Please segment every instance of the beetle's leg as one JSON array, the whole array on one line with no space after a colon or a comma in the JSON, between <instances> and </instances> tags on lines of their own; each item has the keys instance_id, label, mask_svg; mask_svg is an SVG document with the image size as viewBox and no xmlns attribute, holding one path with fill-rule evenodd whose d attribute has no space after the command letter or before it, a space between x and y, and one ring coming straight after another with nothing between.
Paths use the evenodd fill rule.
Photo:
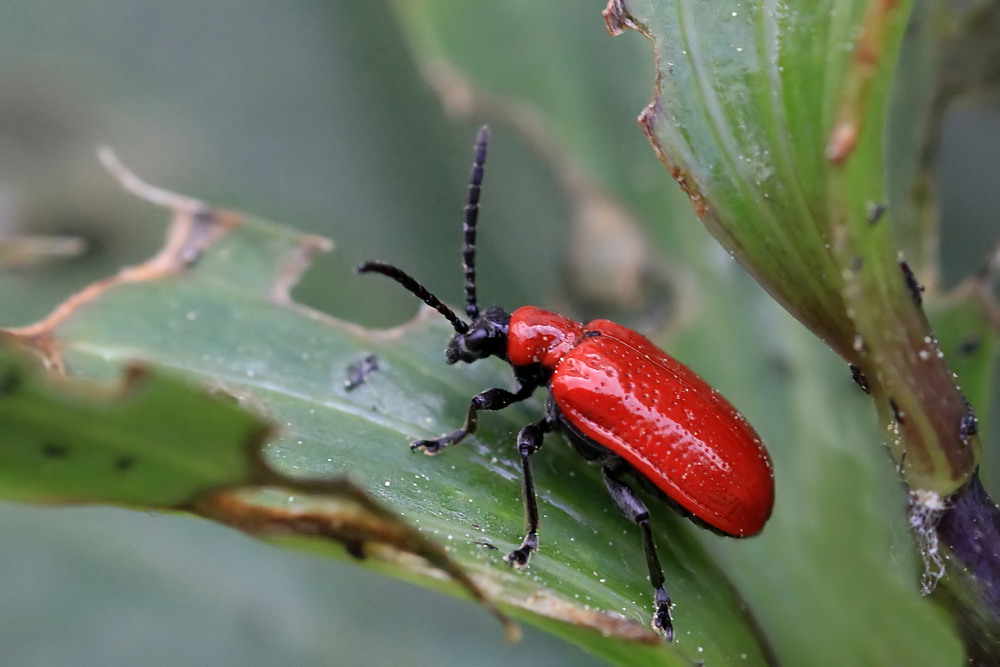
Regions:
<instances>
[{"instance_id":1,"label":"beetle's leg","mask_svg":"<svg viewBox=\"0 0 1000 667\"><path fill-rule=\"evenodd\" d=\"M615 470L606 464L603 468L605 484L615 504L623 514L638 525L640 529L651 583L654 590L654 601L656 609L652 622L653 629L663 633L668 641L673 639L673 630L670 614L671 602L664 589L664 576L657 554L650 526L648 509L634 491L617 477Z\"/></svg>"},{"instance_id":2,"label":"beetle's leg","mask_svg":"<svg viewBox=\"0 0 1000 667\"><path fill-rule=\"evenodd\" d=\"M517 435L517 446L522 466L522 494L527 532L520 546L503 558L514 566L526 566L531 552L538 547L537 533L539 522L537 503L529 460L530 456L540 449L545 434L553 430L557 423L556 417L551 413L543 419L522 428Z\"/></svg>"},{"instance_id":3,"label":"beetle's leg","mask_svg":"<svg viewBox=\"0 0 1000 667\"><path fill-rule=\"evenodd\" d=\"M531 384L521 384L513 392L499 388L488 389L477 394L471 400L466 418L461 428L451 433L436 439L416 441L410 444L411 450L422 450L427 454L432 455L437 453L446 446L458 443L469 434L474 432L478 424L478 411L485 410L500 410L512 404L529 398L537 386Z\"/></svg>"}]
</instances>

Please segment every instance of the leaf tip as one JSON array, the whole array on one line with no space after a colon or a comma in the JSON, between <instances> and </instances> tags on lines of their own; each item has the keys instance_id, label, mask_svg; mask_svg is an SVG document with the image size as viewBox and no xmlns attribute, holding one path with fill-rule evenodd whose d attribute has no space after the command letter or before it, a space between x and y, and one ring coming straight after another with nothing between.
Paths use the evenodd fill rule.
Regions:
<instances>
[{"instance_id":1,"label":"leaf tip","mask_svg":"<svg viewBox=\"0 0 1000 667\"><path fill-rule=\"evenodd\" d=\"M150 184L140 178L124 164L113 150L108 145L100 145L97 150L98 157L102 164L124 189L144 200L174 210L193 214L206 208L202 202Z\"/></svg>"},{"instance_id":2,"label":"leaf tip","mask_svg":"<svg viewBox=\"0 0 1000 667\"><path fill-rule=\"evenodd\" d=\"M629 11L624 0L610 0L602 12L607 30L611 36L617 36L623 33L627 29L632 29L648 35L641 25L639 25Z\"/></svg>"}]
</instances>

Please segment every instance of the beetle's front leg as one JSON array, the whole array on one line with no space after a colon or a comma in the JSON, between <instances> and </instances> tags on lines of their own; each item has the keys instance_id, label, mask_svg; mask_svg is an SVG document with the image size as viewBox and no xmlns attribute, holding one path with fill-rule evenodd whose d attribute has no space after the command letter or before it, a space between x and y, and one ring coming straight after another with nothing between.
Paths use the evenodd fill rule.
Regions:
<instances>
[{"instance_id":1,"label":"beetle's front leg","mask_svg":"<svg viewBox=\"0 0 1000 667\"><path fill-rule=\"evenodd\" d=\"M435 454L445 447L457 443L476 430L478 423L478 412L482 410L501 410L516 402L522 401L530 397L536 387L532 384L521 384L513 392L499 388L494 388L483 391L473 397L470 403L466 418L461 428L451 433L436 439L413 441L410 446L413 451L420 450L429 455Z\"/></svg>"}]
</instances>

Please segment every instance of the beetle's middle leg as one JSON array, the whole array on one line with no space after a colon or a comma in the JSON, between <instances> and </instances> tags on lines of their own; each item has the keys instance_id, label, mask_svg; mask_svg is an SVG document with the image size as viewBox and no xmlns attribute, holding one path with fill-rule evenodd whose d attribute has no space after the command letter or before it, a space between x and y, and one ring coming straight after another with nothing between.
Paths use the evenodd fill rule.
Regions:
<instances>
[{"instance_id":1,"label":"beetle's middle leg","mask_svg":"<svg viewBox=\"0 0 1000 667\"><path fill-rule=\"evenodd\" d=\"M539 523L539 514L529 458L540 449L545 435L554 429L559 422L549 400L549 407L545 418L522 428L517 435L517 447L522 467L522 496L525 516L526 534L520 546L503 558L514 566L526 566L532 551L537 550L538 546L537 534Z\"/></svg>"}]
</instances>

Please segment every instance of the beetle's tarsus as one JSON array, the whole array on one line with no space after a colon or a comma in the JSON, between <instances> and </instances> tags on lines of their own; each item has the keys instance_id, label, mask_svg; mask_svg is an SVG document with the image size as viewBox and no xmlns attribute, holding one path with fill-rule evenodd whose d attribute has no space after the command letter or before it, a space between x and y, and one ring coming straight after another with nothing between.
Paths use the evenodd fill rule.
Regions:
<instances>
[{"instance_id":1,"label":"beetle's tarsus","mask_svg":"<svg viewBox=\"0 0 1000 667\"><path fill-rule=\"evenodd\" d=\"M472 431L468 428L463 428L449 434L436 439L422 440L415 441L410 444L411 451L421 451L425 454L429 455L433 455L437 454L446 447L450 445L456 444Z\"/></svg>"},{"instance_id":2,"label":"beetle's tarsus","mask_svg":"<svg viewBox=\"0 0 1000 667\"><path fill-rule=\"evenodd\" d=\"M672 641L674 634L670 612L671 602L662 587L657 589L654 594L656 605L656 610L651 624L654 630L663 634L665 640Z\"/></svg>"},{"instance_id":3,"label":"beetle's tarsus","mask_svg":"<svg viewBox=\"0 0 1000 667\"><path fill-rule=\"evenodd\" d=\"M653 619L652 626L655 631L661 633L666 641L673 641L674 632L669 611L666 609L658 609Z\"/></svg>"},{"instance_id":4,"label":"beetle's tarsus","mask_svg":"<svg viewBox=\"0 0 1000 667\"><path fill-rule=\"evenodd\" d=\"M410 449L414 452L421 451L427 455L434 455L440 452L444 448L444 444L437 440L422 440L418 441L415 441L410 444Z\"/></svg>"},{"instance_id":5,"label":"beetle's tarsus","mask_svg":"<svg viewBox=\"0 0 1000 667\"><path fill-rule=\"evenodd\" d=\"M531 552L537 549L538 544L536 531L531 531L526 536L520 547L506 555L503 559L515 567L523 567L527 565Z\"/></svg>"}]
</instances>

